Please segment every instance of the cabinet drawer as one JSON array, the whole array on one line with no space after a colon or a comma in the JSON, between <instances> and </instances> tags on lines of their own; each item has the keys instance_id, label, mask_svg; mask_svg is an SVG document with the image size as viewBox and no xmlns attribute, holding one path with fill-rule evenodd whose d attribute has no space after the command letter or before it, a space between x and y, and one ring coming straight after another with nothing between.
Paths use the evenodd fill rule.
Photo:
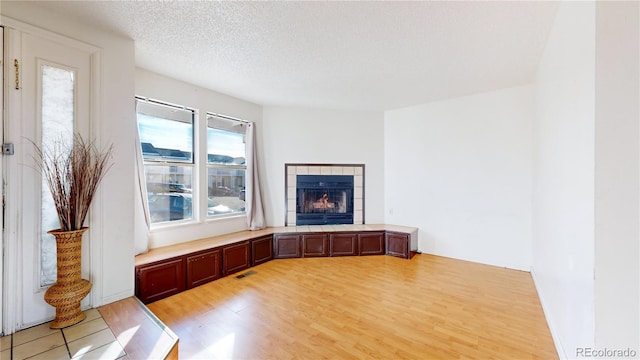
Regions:
<instances>
[{"instance_id":1,"label":"cabinet drawer","mask_svg":"<svg viewBox=\"0 0 640 360\"><path fill-rule=\"evenodd\" d=\"M303 257L325 257L329 255L328 246L328 238L327 234L305 234L301 236Z\"/></svg>"},{"instance_id":2,"label":"cabinet drawer","mask_svg":"<svg viewBox=\"0 0 640 360\"><path fill-rule=\"evenodd\" d=\"M254 266L268 261L273 258L273 236L267 236L251 240L252 252L252 266Z\"/></svg>"},{"instance_id":3,"label":"cabinet drawer","mask_svg":"<svg viewBox=\"0 0 640 360\"><path fill-rule=\"evenodd\" d=\"M250 246L249 242L245 242L237 244L223 247L222 251L223 259L223 273L225 276L248 268L250 265Z\"/></svg>"},{"instance_id":4,"label":"cabinet drawer","mask_svg":"<svg viewBox=\"0 0 640 360\"><path fill-rule=\"evenodd\" d=\"M301 257L300 244L300 239L299 235L281 234L283 235L274 235L274 258L282 259L283 258L296 258Z\"/></svg>"},{"instance_id":5,"label":"cabinet drawer","mask_svg":"<svg viewBox=\"0 0 640 360\"><path fill-rule=\"evenodd\" d=\"M330 256L354 256L358 255L358 238L357 234L330 234Z\"/></svg>"},{"instance_id":6,"label":"cabinet drawer","mask_svg":"<svg viewBox=\"0 0 640 360\"><path fill-rule=\"evenodd\" d=\"M384 232L374 233L364 233L358 234L359 252L360 255L381 255L385 254L384 239Z\"/></svg>"},{"instance_id":7,"label":"cabinet drawer","mask_svg":"<svg viewBox=\"0 0 640 360\"><path fill-rule=\"evenodd\" d=\"M392 233L387 233L385 237L386 247L386 254L389 255L404 258L409 258L409 239L408 235L404 234Z\"/></svg>"},{"instance_id":8,"label":"cabinet drawer","mask_svg":"<svg viewBox=\"0 0 640 360\"><path fill-rule=\"evenodd\" d=\"M187 270L187 289L189 289L217 279L221 277L221 253L219 249L209 251L187 256L186 260Z\"/></svg>"},{"instance_id":9,"label":"cabinet drawer","mask_svg":"<svg viewBox=\"0 0 640 360\"><path fill-rule=\"evenodd\" d=\"M143 266L136 268L137 296L142 302L146 304L178 293L185 289L184 258L174 258L155 264Z\"/></svg>"}]
</instances>

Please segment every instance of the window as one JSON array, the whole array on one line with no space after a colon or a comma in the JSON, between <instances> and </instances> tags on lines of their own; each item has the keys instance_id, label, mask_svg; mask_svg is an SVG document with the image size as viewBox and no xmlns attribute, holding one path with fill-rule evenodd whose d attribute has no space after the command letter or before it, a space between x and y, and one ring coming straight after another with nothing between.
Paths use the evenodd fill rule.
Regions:
<instances>
[{"instance_id":1,"label":"window","mask_svg":"<svg viewBox=\"0 0 640 360\"><path fill-rule=\"evenodd\" d=\"M41 67L40 79L41 89L41 139L43 148L52 147L58 142L69 144L73 143L74 123L74 111L76 99L75 94L77 75L75 71L56 67L44 63ZM46 286L55 283L57 274L56 255L56 242L54 237L47 231L60 227L54 202L47 183L46 177L42 175L41 196L41 260L40 286Z\"/></svg>"},{"instance_id":2,"label":"window","mask_svg":"<svg viewBox=\"0 0 640 360\"><path fill-rule=\"evenodd\" d=\"M195 110L151 100L137 99L137 118L144 163L151 222L155 223L193 219L194 215L193 208L194 168L194 128Z\"/></svg>"},{"instance_id":3,"label":"window","mask_svg":"<svg viewBox=\"0 0 640 360\"><path fill-rule=\"evenodd\" d=\"M198 127L197 110L153 100L137 98L137 118L145 170L150 217L152 224L199 219L199 214L206 214L207 218L221 217L245 212L245 204L246 149L245 140L246 121L211 113L206 113L206 124L200 123L202 127ZM196 144L206 144L207 156L199 156ZM201 186L197 185L198 180L207 182ZM196 134L202 134L199 139Z\"/></svg>"},{"instance_id":4,"label":"window","mask_svg":"<svg viewBox=\"0 0 640 360\"><path fill-rule=\"evenodd\" d=\"M221 214L243 212L245 211L245 197L246 153L245 138L246 122L216 114L207 114L207 178L209 201L207 216L216 216Z\"/></svg>"}]
</instances>

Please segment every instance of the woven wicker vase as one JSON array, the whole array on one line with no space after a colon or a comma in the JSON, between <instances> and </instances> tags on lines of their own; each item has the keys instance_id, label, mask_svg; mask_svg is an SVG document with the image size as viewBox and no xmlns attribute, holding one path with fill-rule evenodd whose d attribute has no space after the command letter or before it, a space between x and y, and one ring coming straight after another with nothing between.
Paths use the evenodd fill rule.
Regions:
<instances>
[{"instance_id":1,"label":"woven wicker vase","mask_svg":"<svg viewBox=\"0 0 640 360\"><path fill-rule=\"evenodd\" d=\"M85 319L86 315L81 310L80 304L82 299L87 296L91 289L91 285L90 281L81 278L81 252L82 238L83 234L88 228L86 227L79 230L70 231L54 230L47 232L56 238L57 262L57 282L47 290L44 296L45 301L56 309L56 315L54 320L50 325L51 328L56 329L67 327L75 324Z\"/></svg>"}]
</instances>

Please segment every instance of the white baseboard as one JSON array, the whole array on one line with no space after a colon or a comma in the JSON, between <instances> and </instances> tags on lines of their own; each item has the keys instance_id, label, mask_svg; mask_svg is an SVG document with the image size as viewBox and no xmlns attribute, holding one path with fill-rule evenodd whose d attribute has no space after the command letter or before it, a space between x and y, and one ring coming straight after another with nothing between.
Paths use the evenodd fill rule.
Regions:
<instances>
[{"instance_id":1,"label":"white baseboard","mask_svg":"<svg viewBox=\"0 0 640 360\"><path fill-rule=\"evenodd\" d=\"M544 315L552 336L553 341L555 345L558 356L560 360L570 360L566 353L559 338L557 331L554 326L553 322L549 315L548 306L545 300L544 294L542 292L537 280L535 271L532 265L530 271L539 299L540 300Z\"/></svg>"},{"instance_id":2,"label":"white baseboard","mask_svg":"<svg viewBox=\"0 0 640 360\"><path fill-rule=\"evenodd\" d=\"M109 304L116 301L124 299L129 297L134 296L134 289L132 288L121 292L102 298L97 305L94 304L95 308L96 307Z\"/></svg>"}]
</instances>

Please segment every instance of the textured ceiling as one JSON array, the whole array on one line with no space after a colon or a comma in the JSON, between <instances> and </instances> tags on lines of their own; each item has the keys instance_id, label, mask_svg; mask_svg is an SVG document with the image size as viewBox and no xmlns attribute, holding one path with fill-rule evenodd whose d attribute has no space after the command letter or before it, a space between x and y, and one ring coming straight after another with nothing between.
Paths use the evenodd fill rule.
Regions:
<instances>
[{"instance_id":1,"label":"textured ceiling","mask_svg":"<svg viewBox=\"0 0 640 360\"><path fill-rule=\"evenodd\" d=\"M81 1L55 2L45 1L39 5L136 40L136 66L260 104L332 108L387 110L453 97L525 84L532 81L555 15L557 3L553 2L280 2L138 1L133 2Z\"/></svg>"}]
</instances>

